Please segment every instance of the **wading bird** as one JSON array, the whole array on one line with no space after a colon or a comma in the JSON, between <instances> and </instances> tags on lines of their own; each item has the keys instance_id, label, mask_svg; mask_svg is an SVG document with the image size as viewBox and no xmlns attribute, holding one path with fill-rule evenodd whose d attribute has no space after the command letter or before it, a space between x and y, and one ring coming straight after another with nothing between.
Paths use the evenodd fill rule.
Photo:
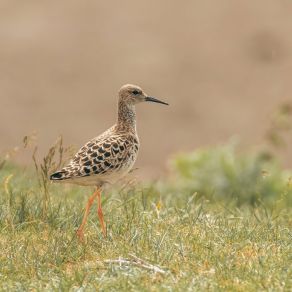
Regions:
<instances>
[{"instance_id":1,"label":"wading bird","mask_svg":"<svg viewBox=\"0 0 292 292\"><path fill-rule=\"evenodd\" d=\"M96 198L98 204L97 211L102 230L104 236L106 236L106 227L104 221L101 203L101 195L102 187L107 183L113 184L128 173L132 168L136 160L139 148L139 141L136 128L136 120L135 105L141 102L153 102L168 105L168 104L153 97L148 96L139 86L127 84L121 87L118 98L118 116L116 124L97 137L92 139L81 148L67 166L56 172L51 175L50 179L55 182L66 182L86 186L93 186L97 188L91 197L89 197L82 222L77 231L77 235L81 241L84 239L84 227L86 223L91 206Z\"/></svg>"}]
</instances>

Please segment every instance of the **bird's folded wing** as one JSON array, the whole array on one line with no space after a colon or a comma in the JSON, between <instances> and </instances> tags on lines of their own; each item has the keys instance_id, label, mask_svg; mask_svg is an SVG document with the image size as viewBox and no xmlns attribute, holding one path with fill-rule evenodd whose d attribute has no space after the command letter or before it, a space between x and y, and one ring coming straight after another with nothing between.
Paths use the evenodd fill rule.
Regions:
<instances>
[{"instance_id":1,"label":"bird's folded wing","mask_svg":"<svg viewBox=\"0 0 292 292\"><path fill-rule=\"evenodd\" d=\"M112 136L110 137L102 137L102 139L94 139L90 141L81 148L67 166L58 172L60 177L59 179L65 179L82 177L92 175L99 175L119 170L130 157L132 151L138 151L138 148L135 137L131 136Z\"/></svg>"}]
</instances>

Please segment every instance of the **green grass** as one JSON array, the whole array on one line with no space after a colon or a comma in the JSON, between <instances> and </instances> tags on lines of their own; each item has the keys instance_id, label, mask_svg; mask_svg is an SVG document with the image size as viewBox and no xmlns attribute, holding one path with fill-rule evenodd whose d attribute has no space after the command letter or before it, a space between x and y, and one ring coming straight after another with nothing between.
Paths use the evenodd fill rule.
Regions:
<instances>
[{"instance_id":1,"label":"green grass","mask_svg":"<svg viewBox=\"0 0 292 292\"><path fill-rule=\"evenodd\" d=\"M40 167L38 177L34 172L5 164L0 171L0 290L20 291L27 290L39 291L48 290L75 291L82 288L86 291L198 291L206 290L217 291L287 291L292 289L291 207L281 203L281 198L267 206L260 200L253 205L243 204L239 206L236 201L231 198L227 201L208 200L203 196L191 193L189 188L184 189L168 187L161 182L144 186L138 185L120 190L109 190L103 197L103 205L108 234L108 238L103 238L94 206L85 232L86 244L80 244L75 235L76 230L81 221L84 207L92 189L48 184L42 178L46 172L46 167ZM156 273L132 262L132 254L145 261L162 269L166 273ZM131 259L127 264L108 263L107 261L120 259Z\"/></svg>"},{"instance_id":2,"label":"green grass","mask_svg":"<svg viewBox=\"0 0 292 292\"><path fill-rule=\"evenodd\" d=\"M282 204L292 206L292 175L291 171L283 170L274 156L270 153L266 151L259 151L246 153L238 150L238 146L235 140L230 143L214 147L199 149L190 153L183 153L176 156L171 162L172 167L175 175L175 180L172 187L181 191L197 192L201 196L203 196L215 202L218 201L224 202L232 200L236 200L238 206L245 204L255 205L259 202L263 202L265 205L273 207L274 203L281 200Z\"/></svg>"}]
</instances>

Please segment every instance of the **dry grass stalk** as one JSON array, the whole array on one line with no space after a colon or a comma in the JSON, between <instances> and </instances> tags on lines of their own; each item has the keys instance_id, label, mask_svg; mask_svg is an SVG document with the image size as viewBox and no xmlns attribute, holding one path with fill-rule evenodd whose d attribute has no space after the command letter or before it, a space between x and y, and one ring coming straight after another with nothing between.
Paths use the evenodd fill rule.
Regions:
<instances>
[{"instance_id":1,"label":"dry grass stalk","mask_svg":"<svg viewBox=\"0 0 292 292\"><path fill-rule=\"evenodd\" d=\"M105 260L102 262L109 264L113 264L126 265L130 266L131 265L135 266L151 271L155 273L165 274L168 273L159 267L151 264L142 259L141 259L136 256L132 254L130 254L128 255L132 258L122 258Z\"/></svg>"}]
</instances>

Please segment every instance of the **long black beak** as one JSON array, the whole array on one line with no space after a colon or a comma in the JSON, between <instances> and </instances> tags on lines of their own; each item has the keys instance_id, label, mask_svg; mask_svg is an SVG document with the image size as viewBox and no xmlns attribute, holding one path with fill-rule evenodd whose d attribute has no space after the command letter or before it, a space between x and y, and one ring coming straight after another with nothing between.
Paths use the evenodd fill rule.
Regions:
<instances>
[{"instance_id":1,"label":"long black beak","mask_svg":"<svg viewBox=\"0 0 292 292\"><path fill-rule=\"evenodd\" d=\"M147 96L145 99L145 101L154 102L166 105L170 105L168 103L161 101L153 97Z\"/></svg>"}]
</instances>

